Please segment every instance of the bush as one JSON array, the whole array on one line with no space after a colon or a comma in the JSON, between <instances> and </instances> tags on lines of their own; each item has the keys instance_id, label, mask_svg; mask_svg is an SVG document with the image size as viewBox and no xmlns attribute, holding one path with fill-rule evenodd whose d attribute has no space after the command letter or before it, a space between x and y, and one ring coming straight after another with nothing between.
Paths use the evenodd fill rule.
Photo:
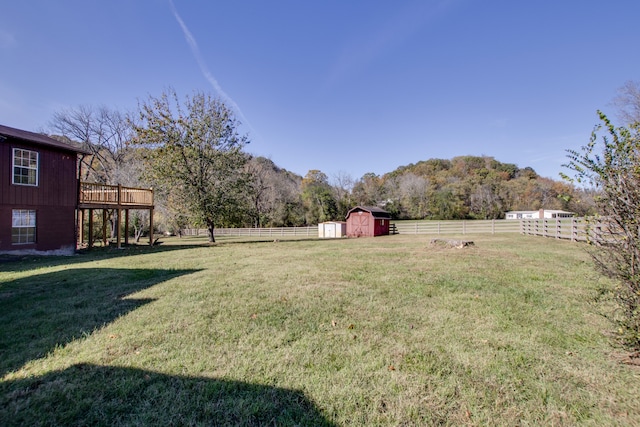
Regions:
<instances>
[{"instance_id":1,"label":"bush","mask_svg":"<svg viewBox=\"0 0 640 427\"><path fill-rule=\"evenodd\" d=\"M616 283L615 288L611 290L617 309L610 318L616 323L616 335L623 346L631 350L640 351L640 137L639 133L640 123L631 124L628 128L613 126L605 114L598 112L602 123L594 129L589 144L580 151L568 150L570 162L566 166L575 173L575 179L567 178L580 184L595 187L597 194L595 200L600 216L594 220L598 224L599 238L591 242L592 246L591 255L598 270Z\"/></svg>"}]
</instances>

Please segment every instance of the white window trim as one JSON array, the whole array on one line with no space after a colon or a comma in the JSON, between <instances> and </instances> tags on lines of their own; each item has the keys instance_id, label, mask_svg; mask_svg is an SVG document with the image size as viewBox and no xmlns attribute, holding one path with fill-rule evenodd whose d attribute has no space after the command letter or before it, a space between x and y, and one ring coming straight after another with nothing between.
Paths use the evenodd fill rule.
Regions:
<instances>
[{"instance_id":1,"label":"white window trim","mask_svg":"<svg viewBox=\"0 0 640 427\"><path fill-rule=\"evenodd\" d=\"M12 209L12 245L19 245L32 244L36 243L36 222L37 224L36 215L36 211L27 209ZM31 241L21 242L13 242L13 229L33 229L33 238Z\"/></svg>"},{"instance_id":2,"label":"white window trim","mask_svg":"<svg viewBox=\"0 0 640 427\"><path fill-rule=\"evenodd\" d=\"M12 153L12 166L11 170L12 178L12 184L16 185L33 186L39 186L39 154L37 151L29 150L21 148L13 148ZM31 170L35 170L35 184L15 182L15 167L25 168ZM16 160L16 154L18 150L25 152L32 153L36 154L36 163L35 168L30 166L16 166L15 162Z\"/></svg>"}]
</instances>

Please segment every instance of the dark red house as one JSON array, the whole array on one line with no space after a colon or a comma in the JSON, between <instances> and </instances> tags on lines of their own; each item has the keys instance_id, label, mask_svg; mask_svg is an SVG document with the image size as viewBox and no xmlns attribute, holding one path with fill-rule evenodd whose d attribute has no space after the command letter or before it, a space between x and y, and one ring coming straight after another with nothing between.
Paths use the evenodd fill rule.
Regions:
<instances>
[{"instance_id":1,"label":"dark red house","mask_svg":"<svg viewBox=\"0 0 640 427\"><path fill-rule=\"evenodd\" d=\"M44 135L0 125L0 253L27 254L73 254L80 243L84 242L85 219L88 219L88 247L92 246L94 239L94 211L102 211L102 233L103 245L107 245L107 212L116 212L116 241L119 248L123 231L126 245L128 241L129 210L149 210L149 243L153 245L153 190L115 185L79 182L80 170L79 156L91 153ZM124 216L124 231L121 226L121 221Z\"/></svg>"},{"instance_id":2,"label":"dark red house","mask_svg":"<svg viewBox=\"0 0 640 427\"><path fill-rule=\"evenodd\" d=\"M347 223L346 228L348 237L374 236L389 235L390 221L391 215L382 209L375 207L358 206L348 211L346 218Z\"/></svg>"},{"instance_id":3,"label":"dark red house","mask_svg":"<svg viewBox=\"0 0 640 427\"><path fill-rule=\"evenodd\" d=\"M71 254L76 250L76 211L78 203L78 156L83 150L61 142L44 135L0 125L0 253L38 253Z\"/></svg>"}]
</instances>

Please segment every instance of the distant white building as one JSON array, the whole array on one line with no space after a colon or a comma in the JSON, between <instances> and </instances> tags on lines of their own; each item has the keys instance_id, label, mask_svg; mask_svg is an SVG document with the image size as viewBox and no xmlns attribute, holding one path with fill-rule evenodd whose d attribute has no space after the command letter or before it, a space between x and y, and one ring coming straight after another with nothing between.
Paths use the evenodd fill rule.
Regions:
<instances>
[{"instance_id":1,"label":"distant white building","mask_svg":"<svg viewBox=\"0 0 640 427\"><path fill-rule=\"evenodd\" d=\"M507 219L543 219L570 218L574 216L574 213L561 210L549 210L541 209L536 211L512 211L506 212L505 217Z\"/></svg>"}]
</instances>

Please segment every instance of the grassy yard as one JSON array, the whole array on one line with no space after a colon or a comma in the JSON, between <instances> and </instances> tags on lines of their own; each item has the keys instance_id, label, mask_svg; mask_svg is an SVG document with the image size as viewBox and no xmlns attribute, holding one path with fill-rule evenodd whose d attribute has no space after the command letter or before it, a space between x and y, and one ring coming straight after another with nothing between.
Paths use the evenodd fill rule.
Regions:
<instances>
[{"instance_id":1,"label":"grassy yard","mask_svg":"<svg viewBox=\"0 0 640 427\"><path fill-rule=\"evenodd\" d=\"M582 244L512 234L463 236L476 244L462 250L431 247L428 236L393 236L363 239L254 241L225 239L210 247L199 238L167 240L157 248L100 249L73 257L0 259L0 425L509 425L640 425L640 368L622 363L606 336L610 325L597 313L603 308L594 302L597 286L604 284L593 274Z\"/></svg>"}]
</instances>

